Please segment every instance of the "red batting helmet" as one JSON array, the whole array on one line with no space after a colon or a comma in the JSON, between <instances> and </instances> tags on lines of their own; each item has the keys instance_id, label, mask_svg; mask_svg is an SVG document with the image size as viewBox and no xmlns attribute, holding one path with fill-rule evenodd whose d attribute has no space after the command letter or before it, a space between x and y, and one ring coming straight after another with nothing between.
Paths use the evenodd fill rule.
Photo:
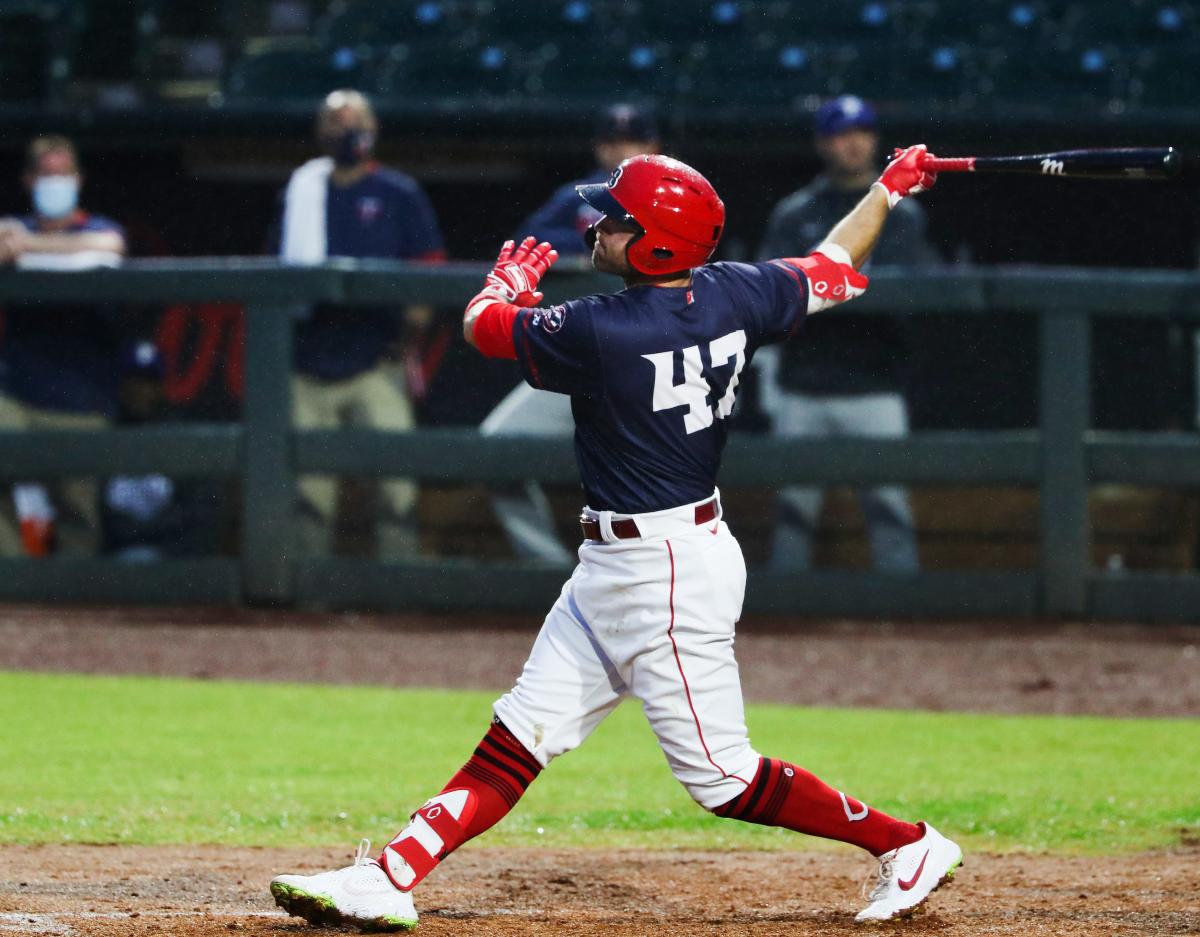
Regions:
<instances>
[{"instance_id":1,"label":"red batting helmet","mask_svg":"<svg viewBox=\"0 0 1200 937\"><path fill-rule=\"evenodd\" d=\"M592 207L615 220L634 224L642 230L628 246L627 255L630 265L642 274L661 275L686 270L706 263L718 244L725 219L724 205L713 187L703 175L684 163L662 155L639 155L626 160L617 167L607 183L576 186L578 193Z\"/></svg>"}]
</instances>

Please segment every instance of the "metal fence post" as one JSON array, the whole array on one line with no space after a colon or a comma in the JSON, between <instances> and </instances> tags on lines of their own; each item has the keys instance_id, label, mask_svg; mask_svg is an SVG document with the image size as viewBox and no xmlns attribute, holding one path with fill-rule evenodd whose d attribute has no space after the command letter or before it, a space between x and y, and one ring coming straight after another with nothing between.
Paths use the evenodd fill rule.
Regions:
<instances>
[{"instance_id":1,"label":"metal fence post","mask_svg":"<svg viewBox=\"0 0 1200 937\"><path fill-rule=\"evenodd\" d=\"M244 599L252 603L290 603L293 589L291 559L295 497L291 452L291 414L292 316L288 307L247 304L246 313L242 511L241 560Z\"/></svg>"},{"instance_id":2,"label":"metal fence post","mask_svg":"<svg viewBox=\"0 0 1200 937\"><path fill-rule=\"evenodd\" d=\"M1040 319L1040 504L1041 546L1040 567L1043 613L1079 617L1086 612L1087 572L1089 561L1088 481L1085 440L1090 420L1090 360L1091 324L1087 315L1079 312L1062 313L1044 312Z\"/></svg>"}]
</instances>

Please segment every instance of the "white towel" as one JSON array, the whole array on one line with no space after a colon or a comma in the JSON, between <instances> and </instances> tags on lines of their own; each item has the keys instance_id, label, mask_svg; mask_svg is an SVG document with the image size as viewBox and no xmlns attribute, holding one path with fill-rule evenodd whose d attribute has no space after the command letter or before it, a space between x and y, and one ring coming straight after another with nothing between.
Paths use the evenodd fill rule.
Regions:
<instances>
[{"instance_id":1,"label":"white towel","mask_svg":"<svg viewBox=\"0 0 1200 937\"><path fill-rule=\"evenodd\" d=\"M311 265L323 263L327 259L326 202L328 183L335 162L329 156L308 161L293 172L285 193L285 202L280 247L280 256L283 262L300 265Z\"/></svg>"}]
</instances>

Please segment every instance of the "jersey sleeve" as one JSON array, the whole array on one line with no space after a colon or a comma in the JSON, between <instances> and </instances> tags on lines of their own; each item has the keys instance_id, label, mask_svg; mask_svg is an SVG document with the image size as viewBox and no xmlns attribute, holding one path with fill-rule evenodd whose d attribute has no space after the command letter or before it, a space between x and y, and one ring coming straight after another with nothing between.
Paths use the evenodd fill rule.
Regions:
<instances>
[{"instance_id":1,"label":"jersey sleeve","mask_svg":"<svg viewBox=\"0 0 1200 937\"><path fill-rule=\"evenodd\" d=\"M785 340L798 330L806 317L808 302L808 281L802 272L788 260L776 259L765 262L746 265L749 297L746 307L759 344L766 344Z\"/></svg>"},{"instance_id":2,"label":"jersey sleeve","mask_svg":"<svg viewBox=\"0 0 1200 937\"><path fill-rule=\"evenodd\" d=\"M547 308L522 309L513 322L513 342L524 379L534 388L576 396L594 397L599 395L602 385L601 361L592 308L586 301L576 301Z\"/></svg>"}]
</instances>

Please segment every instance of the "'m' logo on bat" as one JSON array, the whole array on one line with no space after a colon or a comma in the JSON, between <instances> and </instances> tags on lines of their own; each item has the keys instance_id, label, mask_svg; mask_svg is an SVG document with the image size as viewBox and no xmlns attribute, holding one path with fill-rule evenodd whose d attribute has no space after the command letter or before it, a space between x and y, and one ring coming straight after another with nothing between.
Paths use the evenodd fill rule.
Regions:
<instances>
[{"instance_id":1,"label":"'m' logo on bat","mask_svg":"<svg viewBox=\"0 0 1200 937\"><path fill-rule=\"evenodd\" d=\"M1062 175L1064 172L1064 163L1063 161L1046 158L1041 160L1041 169L1043 174L1056 175Z\"/></svg>"}]
</instances>

